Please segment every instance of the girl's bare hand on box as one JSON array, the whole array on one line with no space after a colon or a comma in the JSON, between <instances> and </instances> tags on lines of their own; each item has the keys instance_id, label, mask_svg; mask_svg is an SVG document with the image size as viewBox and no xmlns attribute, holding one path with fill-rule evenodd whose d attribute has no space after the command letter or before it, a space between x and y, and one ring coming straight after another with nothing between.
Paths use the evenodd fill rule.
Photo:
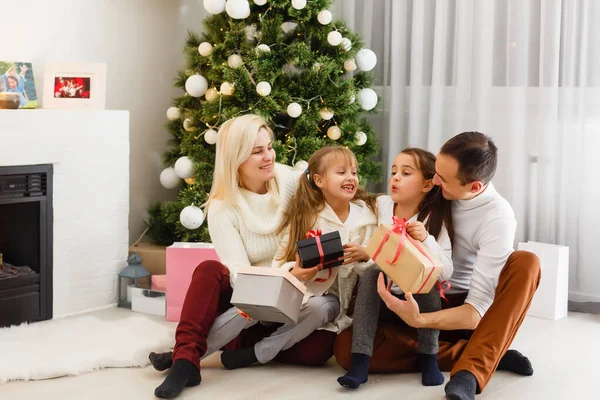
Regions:
<instances>
[{"instance_id":1,"label":"girl's bare hand on box","mask_svg":"<svg viewBox=\"0 0 600 400\"><path fill-rule=\"evenodd\" d=\"M298 279L302 281L308 281L314 278L315 275L322 269L322 265L320 264L311 268L302 268L300 258L298 254L296 256L296 263L290 272L293 275Z\"/></svg>"},{"instance_id":2,"label":"girl's bare hand on box","mask_svg":"<svg viewBox=\"0 0 600 400\"><path fill-rule=\"evenodd\" d=\"M414 221L416 222L410 222L407 226L406 231L412 238L421 242L425 241L428 237L428 233L423 223L419 221Z\"/></svg>"},{"instance_id":3,"label":"girl's bare hand on box","mask_svg":"<svg viewBox=\"0 0 600 400\"><path fill-rule=\"evenodd\" d=\"M353 243L349 243L343 246L344 256L339 258L340 260L344 260L343 266L349 264L359 261L367 261L371 258L367 254L364 247L358 244Z\"/></svg>"}]
</instances>

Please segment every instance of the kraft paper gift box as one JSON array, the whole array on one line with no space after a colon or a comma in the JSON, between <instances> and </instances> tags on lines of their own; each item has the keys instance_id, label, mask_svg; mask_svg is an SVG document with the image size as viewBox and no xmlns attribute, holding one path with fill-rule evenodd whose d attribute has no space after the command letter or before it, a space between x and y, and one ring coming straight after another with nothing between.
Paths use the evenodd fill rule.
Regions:
<instances>
[{"instance_id":1,"label":"kraft paper gift box","mask_svg":"<svg viewBox=\"0 0 600 400\"><path fill-rule=\"evenodd\" d=\"M343 264L343 260L338 259L344 255L343 248L339 232L336 231L325 234L321 234L320 230L316 231L309 231L308 235L312 235L309 238L298 241L297 246L303 268L310 268L322 263L325 269L336 267Z\"/></svg>"},{"instance_id":2,"label":"kraft paper gift box","mask_svg":"<svg viewBox=\"0 0 600 400\"><path fill-rule=\"evenodd\" d=\"M147 242L140 242L129 247L129 251L136 253L141 257L143 266L153 275L164 275L166 272L166 246L162 246Z\"/></svg>"},{"instance_id":3,"label":"kraft paper gift box","mask_svg":"<svg viewBox=\"0 0 600 400\"><path fill-rule=\"evenodd\" d=\"M403 292L415 294L428 293L434 285L443 269L443 265L424 244L415 240L407 234L405 230L406 222L397 220L394 225L381 224L375 232L366 247L366 252L387 276L392 279Z\"/></svg>"},{"instance_id":4,"label":"kraft paper gift box","mask_svg":"<svg viewBox=\"0 0 600 400\"><path fill-rule=\"evenodd\" d=\"M281 268L257 267L241 267L238 271L231 302L235 306L255 320L286 323L297 323L299 316L303 298L306 293L306 286L290 273L287 269Z\"/></svg>"},{"instance_id":5,"label":"kraft paper gift box","mask_svg":"<svg viewBox=\"0 0 600 400\"><path fill-rule=\"evenodd\" d=\"M192 276L197 266L202 262L208 260L219 260L213 245L209 243L198 243L177 242L166 248L166 256L167 264L166 268L167 282L167 309L166 320L172 322L179 322L182 308L187 291L191 282Z\"/></svg>"},{"instance_id":6,"label":"kraft paper gift box","mask_svg":"<svg viewBox=\"0 0 600 400\"><path fill-rule=\"evenodd\" d=\"M132 296L131 301L132 307L132 311L161 316L166 316L166 295L164 291L136 287L132 287L131 292Z\"/></svg>"}]
</instances>

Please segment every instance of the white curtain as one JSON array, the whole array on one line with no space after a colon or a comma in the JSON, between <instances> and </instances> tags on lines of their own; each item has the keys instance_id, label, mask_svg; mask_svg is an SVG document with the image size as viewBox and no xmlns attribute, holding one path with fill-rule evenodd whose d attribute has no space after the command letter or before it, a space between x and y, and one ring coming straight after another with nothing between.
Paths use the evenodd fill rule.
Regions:
<instances>
[{"instance_id":1,"label":"white curtain","mask_svg":"<svg viewBox=\"0 0 600 400\"><path fill-rule=\"evenodd\" d=\"M460 132L476 130L491 136L499 148L499 166L494 182L501 194L512 204L518 219L517 241L533 240L570 246L570 300L600 302L600 270L595 232L600 226L600 191L596 179L600 173L600 163L596 156L600 151L600 1L589 0L338 0L334 5L335 16L347 20L352 28L360 32L367 46L377 53L379 61L375 73L380 96L380 114L373 117L382 145L381 159L386 177L391 160L405 146L420 146L436 153L447 139Z\"/></svg>"}]
</instances>

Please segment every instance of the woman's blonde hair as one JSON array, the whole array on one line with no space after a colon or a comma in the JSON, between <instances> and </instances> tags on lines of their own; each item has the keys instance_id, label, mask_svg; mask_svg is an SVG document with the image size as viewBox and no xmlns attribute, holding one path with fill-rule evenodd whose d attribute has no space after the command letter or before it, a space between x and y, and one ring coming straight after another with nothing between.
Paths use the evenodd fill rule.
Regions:
<instances>
[{"instance_id":1,"label":"woman's blonde hair","mask_svg":"<svg viewBox=\"0 0 600 400\"><path fill-rule=\"evenodd\" d=\"M319 149L309 158L306 176L301 176L295 195L292 198L285 214L282 224L278 230L278 235L289 228L289 239L283 261L294 261L297 250L297 241L306 238L306 233L314 227L319 213L325 208L325 199L321 190L315 183L313 179L315 175L326 176L328 165L332 163L331 156L340 159L347 164L358 168L356 157L352 151L344 147L338 146L330 146ZM363 200L372 211L376 214L376 197L367 193L364 189L359 187L352 200Z\"/></svg>"},{"instance_id":2,"label":"woman's blonde hair","mask_svg":"<svg viewBox=\"0 0 600 400\"><path fill-rule=\"evenodd\" d=\"M248 114L230 119L222 124L218 132L216 146L216 154L212 188L205 206L208 207L213 200L221 200L229 204L234 204L242 183L238 171L239 167L250 157L256 141L259 130L264 128L269 134L272 140L274 135L267 123L263 118L253 114ZM274 178L267 183L267 191L278 195L277 185Z\"/></svg>"}]
</instances>

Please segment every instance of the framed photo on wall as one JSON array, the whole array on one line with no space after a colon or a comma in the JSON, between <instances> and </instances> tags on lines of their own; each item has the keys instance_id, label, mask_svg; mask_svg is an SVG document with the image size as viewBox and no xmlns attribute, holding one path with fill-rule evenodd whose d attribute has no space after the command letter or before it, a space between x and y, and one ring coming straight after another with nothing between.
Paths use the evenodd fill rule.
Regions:
<instances>
[{"instance_id":1,"label":"framed photo on wall","mask_svg":"<svg viewBox=\"0 0 600 400\"><path fill-rule=\"evenodd\" d=\"M81 109L100 110L105 109L106 81L106 64L102 63L74 63L55 62L47 64L45 68L44 79L43 108L50 109Z\"/></svg>"}]
</instances>

